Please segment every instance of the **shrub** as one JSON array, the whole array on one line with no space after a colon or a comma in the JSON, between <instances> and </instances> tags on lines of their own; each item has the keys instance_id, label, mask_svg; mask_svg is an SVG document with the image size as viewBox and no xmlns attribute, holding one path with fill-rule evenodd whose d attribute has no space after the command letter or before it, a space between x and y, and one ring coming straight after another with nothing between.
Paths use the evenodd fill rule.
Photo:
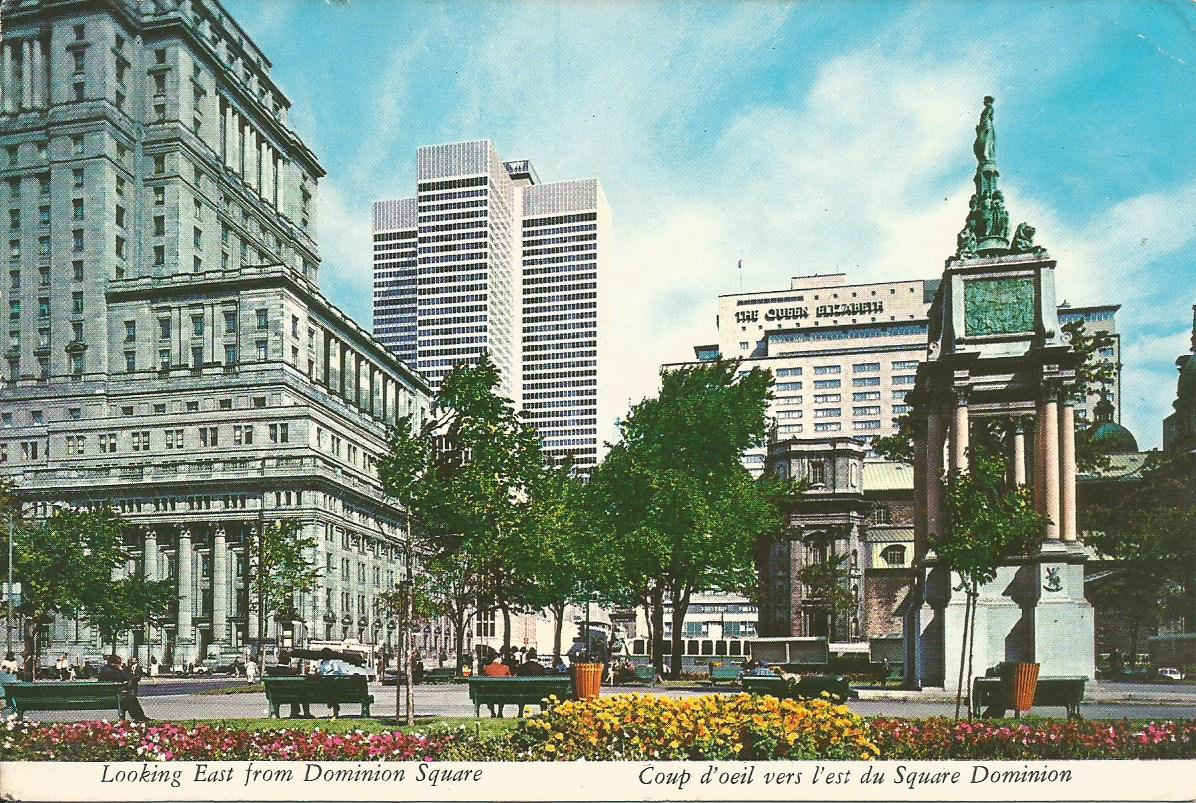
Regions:
<instances>
[{"instance_id":1,"label":"shrub","mask_svg":"<svg viewBox=\"0 0 1196 803\"><path fill-rule=\"evenodd\" d=\"M530 760L709 759L761 760L774 758L797 759L834 758L870 759L878 752L868 737L866 722L846 708L823 701L800 702L767 696L713 695L677 699L651 695L632 694L563 702L533 718L522 721L513 738L517 748Z\"/></svg>"}]
</instances>

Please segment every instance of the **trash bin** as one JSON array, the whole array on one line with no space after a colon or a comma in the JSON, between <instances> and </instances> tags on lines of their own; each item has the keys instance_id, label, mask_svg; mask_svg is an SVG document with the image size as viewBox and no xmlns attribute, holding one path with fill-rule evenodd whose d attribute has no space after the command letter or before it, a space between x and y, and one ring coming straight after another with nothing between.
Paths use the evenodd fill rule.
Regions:
<instances>
[{"instance_id":1,"label":"trash bin","mask_svg":"<svg viewBox=\"0 0 1196 803\"><path fill-rule=\"evenodd\" d=\"M1020 716L1020 712L1030 710L1033 705L1040 666L1038 663L1018 663L1014 665L1013 684L1013 704L1015 717Z\"/></svg>"},{"instance_id":2,"label":"trash bin","mask_svg":"<svg viewBox=\"0 0 1196 803\"><path fill-rule=\"evenodd\" d=\"M598 697L600 692L600 687L604 669L604 664L600 663L580 663L572 666L574 692L575 698L579 700L586 700Z\"/></svg>"}]
</instances>

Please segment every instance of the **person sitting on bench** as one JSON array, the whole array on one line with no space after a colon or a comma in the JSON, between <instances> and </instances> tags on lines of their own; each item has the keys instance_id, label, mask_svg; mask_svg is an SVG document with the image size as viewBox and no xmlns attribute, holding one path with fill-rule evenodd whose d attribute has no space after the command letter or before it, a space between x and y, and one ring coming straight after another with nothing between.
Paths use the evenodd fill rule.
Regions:
<instances>
[{"instance_id":1,"label":"person sitting on bench","mask_svg":"<svg viewBox=\"0 0 1196 803\"><path fill-rule=\"evenodd\" d=\"M493 660L482 668L481 674L486 677L511 677L512 675L510 667L503 663L501 656L496 656ZM498 705L497 715L495 712L495 704L490 703L488 706L490 710L491 717L502 718L503 704Z\"/></svg>"},{"instance_id":2,"label":"person sitting on bench","mask_svg":"<svg viewBox=\"0 0 1196 803\"><path fill-rule=\"evenodd\" d=\"M532 648L527 651L524 662L515 668L514 673L518 677L535 676L542 676L547 674L546 669L538 661L535 649Z\"/></svg>"},{"instance_id":3,"label":"person sitting on bench","mask_svg":"<svg viewBox=\"0 0 1196 803\"><path fill-rule=\"evenodd\" d=\"M123 684L120 697L121 705L133 721L146 721L146 717L136 694L129 691L132 679L129 671L121 666L121 658L116 655L109 655L105 666L98 672L98 680L102 682L118 682Z\"/></svg>"}]
</instances>

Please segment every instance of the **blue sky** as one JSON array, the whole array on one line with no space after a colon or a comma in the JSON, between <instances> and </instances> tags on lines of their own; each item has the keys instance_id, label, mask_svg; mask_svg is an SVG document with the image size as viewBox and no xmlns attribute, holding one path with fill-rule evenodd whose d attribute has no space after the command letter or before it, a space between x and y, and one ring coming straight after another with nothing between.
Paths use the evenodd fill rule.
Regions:
<instances>
[{"instance_id":1,"label":"blue sky","mask_svg":"<svg viewBox=\"0 0 1196 803\"><path fill-rule=\"evenodd\" d=\"M1196 289L1196 4L1190 2L930 2L683 3L613 2L443 3L354 0L346 6L315 0L225 0L226 6L274 63L273 75L293 101L292 123L329 171L321 186L318 221L324 291L359 321L370 322L370 202L413 194L417 146L475 138L491 138L505 159L529 158L545 181L596 176L603 184L615 218L616 256L609 280L618 288L617 323L605 336L618 374L603 391L615 414L655 389L659 363L689 358L693 343L713 341L716 295L739 288L736 261L742 259L745 290L783 288L791 275L844 270L860 282L938 276L966 212L974 161L970 148L982 96L995 95L1002 186L1014 221L1029 220L1058 262L1059 296L1075 303L1119 303L1123 345L1123 418L1144 448L1157 446L1175 388L1174 357L1187 350Z\"/></svg>"}]
</instances>

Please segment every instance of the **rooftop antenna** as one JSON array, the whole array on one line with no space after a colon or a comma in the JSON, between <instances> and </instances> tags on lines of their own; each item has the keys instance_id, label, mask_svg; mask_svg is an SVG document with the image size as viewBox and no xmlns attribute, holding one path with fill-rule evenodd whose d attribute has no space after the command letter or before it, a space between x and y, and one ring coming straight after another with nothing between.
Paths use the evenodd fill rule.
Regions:
<instances>
[{"instance_id":1,"label":"rooftop antenna","mask_svg":"<svg viewBox=\"0 0 1196 803\"><path fill-rule=\"evenodd\" d=\"M739 259L737 264L739 279L739 287L741 293L743 290L743 286L742 259Z\"/></svg>"}]
</instances>

